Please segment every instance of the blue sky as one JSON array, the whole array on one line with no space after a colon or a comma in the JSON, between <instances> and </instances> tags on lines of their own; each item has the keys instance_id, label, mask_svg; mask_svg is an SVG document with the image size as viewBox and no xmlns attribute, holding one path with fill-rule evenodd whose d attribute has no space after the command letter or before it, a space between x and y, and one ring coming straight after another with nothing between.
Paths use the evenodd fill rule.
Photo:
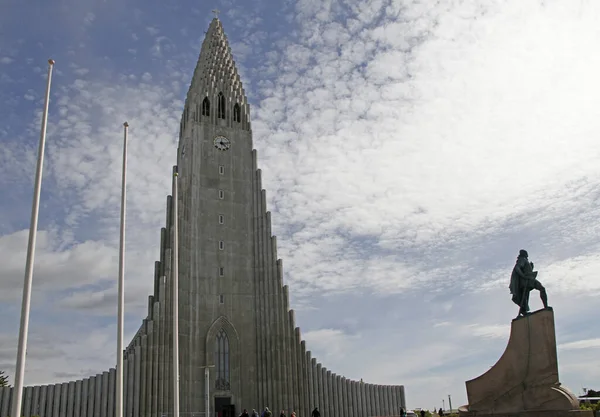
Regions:
<instances>
[{"instance_id":1,"label":"blue sky","mask_svg":"<svg viewBox=\"0 0 600 417\"><path fill-rule=\"evenodd\" d=\"M0 5L0 186L0 313L0 368L13 372L32 188L48 57L56 60L49 120L26 379L31 385L85 376L114 366L116 288L122 121L130 122L127 271L127 337L133 335L145 313L165 210L183 101L213 9L218 8L250 103L254 137L273 223L297 321L314 356L334 372L373 383L404 383L409 407L440 407L450 393L454 406L466 403L465 381L481 374L498 360L507 342L510 320L517 314L506 287L518 249L527 248L555 309L561 381L575 392L600 385L599 353L600 232L600 141L600 58L598 53L600 5L591 1L451 1L445 2L300 0L296 2L239 1L191 2L118 1L2 1ZM542 305L534 295L532 307Z\"/></svg>"}]
</instances>

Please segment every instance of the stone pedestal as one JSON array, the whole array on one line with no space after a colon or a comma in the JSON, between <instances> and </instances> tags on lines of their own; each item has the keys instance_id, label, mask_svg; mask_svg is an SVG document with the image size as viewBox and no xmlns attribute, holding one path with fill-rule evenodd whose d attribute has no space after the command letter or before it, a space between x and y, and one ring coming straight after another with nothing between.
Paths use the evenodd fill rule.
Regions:
<instances>
[{"instance_id":1,"label":"stone pedestal","mask_svg":"<svg viewBox=\"0 0 600 417\"><path fill-rule=\"evenodd\" d=\"M499 417L593 417L593 412L580 410L578 398L566 388L561 386L559 379L553 309L547 308L513 320L509 341L504 353L495 365L481 376L466 382L467 394L469 404L459 408L460 417L490 416Z\"/></svg>"}]
</instances>

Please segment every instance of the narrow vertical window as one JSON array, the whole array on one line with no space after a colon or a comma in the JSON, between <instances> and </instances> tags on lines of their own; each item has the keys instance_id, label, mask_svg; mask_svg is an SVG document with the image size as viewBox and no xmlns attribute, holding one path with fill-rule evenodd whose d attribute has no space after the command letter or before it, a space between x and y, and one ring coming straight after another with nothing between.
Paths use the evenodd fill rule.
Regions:
<instances>
[{"instance_id":1,"label":"narrow vertical window","mask_svg":"<svg viewBox=\"0 0 600 417\"><path fill-rule=\"evenodd\" d=\"M229 342L228 337L223 328L217 334L215 341L215 346L214 359L216 375L216 390L230 390L229 361ZM224 296L220 294L219 300L222 305L224 302Z\"/></svg>"},{"instance_id":2,"label":"narrow vertical window","mask_svg":"<svg viewBox=\"0 0 600 417\"><path fill-rule=\"evenodd\" d=\"M236 103L233 108L233 120L238 123L241 122L241 109L238 103Z\"/></svg>"},{"instance_id":3,"label":"narrow vertical window","mask_svg":"<svg viewBox=\"0 0 600 417\"><path fill-rule=\"evenodd\" d=\"M208 98L209 97L205 97L202 103L202 115L205 116L210 116L210 102Z\"/></svg>"},{"instance_id":4,"label":"narrow vertical window","mask_svg":"<svg viewBox=\"0 0 600 417\"><path fill-rule=\"evenodd\" d=\"M219 300L220 304L224 304L224 295L221 294L219 297Z\"/></svg>"},{"instance_id":5,"label":"narrow vertical window","mask_svg":"<svg viewBox=\"0 0 600 417\"><path fill-rule=\"evenodd\" d=\"M222 175L224 174L224 166L219 166L219 174Z\"/></svg>"},{"instance_id":6,"label":"narrow vertical window","mask_svg":"<svg viewBox=\"0 0 600 417\"><path fill-rule=\"evenodd\" d=\"M222 92L219 92L217 99L217 117L221 119L225 119L225 98Z\"/></svg>"},{"instance_id":7,"label":"narrow vertical window","mask_svg":"<svg viewBox=\"0 0 600 417\"><path fill-rule=\"evenodd\" d=\"M223 215L219 215L219 224L224 224L224 217Z\"/></svg>"},{"instance_id":8,"label":"narrow vertical window","mask_svg":"<svg viewBox=\"0 0 600 417\"><path fill-rule=\"evenodd\" d=\"M224 250L224 243L225 242L221 241L219 243L219 248L220 250Z\"/></svg>"},{"instance_id":9,"label":"narrow vertical window","mask_svg":"<svg viewBox=\"0 0 600 417\"><path fill-rule=\"evenodd\" d=\"M219 190L218 195L219 195L219 199L224 199L224 192L223 190Z\"/></svg>"},{"instance_id":10,"label":"narrow vertical window","mask_svg":"<svg viewBox=\"0 0 600 417\"><path fill-rule=\"evenodd\" d=\"M224 275L224 267L220 267L219 270L219 276L223 277Z\"/></svg>"}]
</instances>

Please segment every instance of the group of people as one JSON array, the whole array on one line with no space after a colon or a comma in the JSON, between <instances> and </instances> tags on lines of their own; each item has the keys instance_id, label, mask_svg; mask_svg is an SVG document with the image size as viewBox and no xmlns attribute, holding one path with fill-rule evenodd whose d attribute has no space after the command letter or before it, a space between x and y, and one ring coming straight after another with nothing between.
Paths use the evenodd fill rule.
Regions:
<instances>
[{"instance_id":1,"label":"group of people","mask_svg":"<svg viewBox=\"0 0 600 417\"><path fill-rule=\"evenodd\" d=\"M243 410L239 417L273 417L272 411L266 406L260 415L254 408L250 415L246 409ZM311 417L321 417L320 412L316 406L311 413ZM401 417L406 417L406 411L401 407ZM281 410L279 417L287 417L284 410ZM296 412L292 411L289 417L296 417ZM425 413L424 411L421 411L421 417L424 417ZM440 411L441 414L441 408ZM442 416L442 414L439 415Z\"/></svg>"},{"instance_id":2,"label":"group of people","mask_svg":"<svg viewBox=\"0 0 600 417\"><path fill-rule=\"evenodd\" d=\"M272 412L267 406L259 416L258 412L254 409L253 409L251 414L248 413L247 409L243 410L239 417L274 417ZM320 412L316 406L311 413L311 417L321 417ZM406 411L401 407L401 417L406 417L407 415ZM287 417L284 410L281 410L279 417ZM296 414L293 410L289 417L296 417ZM421 411L421 417L424 417L425 413L424 411ZM441 414L441 408L440 411ZM442 416L442 414L439 415Z\"/></svg>"},{"instance_id":3,"label":"group of people","mask_svg":"<svg viewBox=\"0 0 600 417\"><path fill-rule=\"evenodd\" d=\"M273 417L272 411L266 406L260 415L254 408L251 414L248 413L247 409L243 410L239 417ZM311 417L320 417L320 412L316 406L311 413ZM281 410L279 417L287 417L285 411ZM289 417L296 417L296 412L292 411Z\"/></svg>"},{"instance_id":4,"label":"group of people","mask_svg":"<svg viewBox=\"0 0 600 417\"><path fill-rule=\"evenodd\" d=\"M241 412L240 417L259 417L259 413L254 409L253 409L251 414L248 413L247 409L244 409L242 413ZM260 417L273 417L273 414L271 410L270 411L268 407L265 407L265 408L260 415ZM282 409L279 417L287 417L284 410L283 411ZM296 417L296 412L292 412L289 417Z\"/></svg>"}]
</instances>

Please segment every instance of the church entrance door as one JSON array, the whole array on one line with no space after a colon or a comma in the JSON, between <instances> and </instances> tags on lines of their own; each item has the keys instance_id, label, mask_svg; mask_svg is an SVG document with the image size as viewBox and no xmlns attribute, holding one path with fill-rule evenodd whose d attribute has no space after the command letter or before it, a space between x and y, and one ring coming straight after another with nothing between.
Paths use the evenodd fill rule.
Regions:
<instances>
[{"instance_id":1,"label":"church entrance door","mask_svg":"<svg viewBox=\"0 0 600 417\"><path fill-rule=\"evenodd\" d=\"M235 406L231 402L231 397L215 397L215 417L235 417Z\"/></svg>"}]
</instances>

